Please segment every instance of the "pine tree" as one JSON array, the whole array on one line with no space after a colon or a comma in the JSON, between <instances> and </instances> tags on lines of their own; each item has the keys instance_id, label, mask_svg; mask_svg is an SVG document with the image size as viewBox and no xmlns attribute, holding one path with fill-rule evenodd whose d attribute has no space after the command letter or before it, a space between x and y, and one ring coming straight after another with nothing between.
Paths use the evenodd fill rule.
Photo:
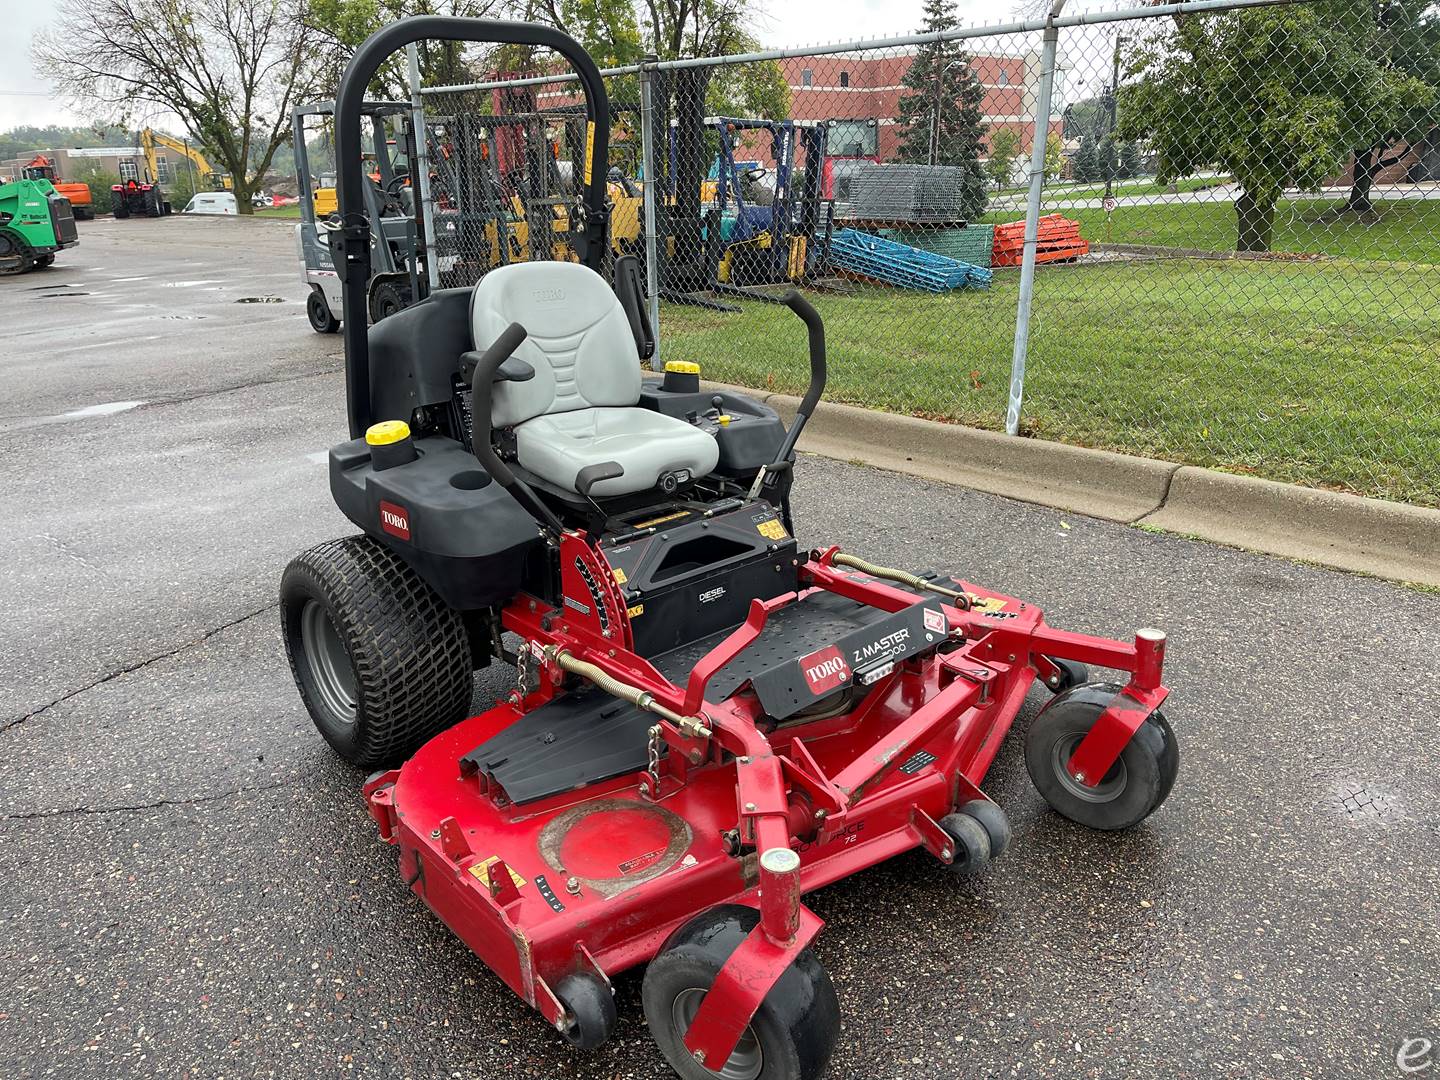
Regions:
<instances>
[{"instance_id":1,"label":"pine tree","mask_svg":"<svg viewBox=\"0 0 1440 1080\"><path fill-rule=\"evenodd\" d=\"M1143 169L1143 158L1137 143L1133 141L1126 141L1121 144L1121 167L1125 176L1131 178L1141 176Z\"/></svg>"},{"instance_id":2,"label":"pine tree","mask_svg":"<svg viewBox=\"0 0 1440 1080\"><path fill-rule=\"evenodd\" d=\"M953 166L964 170L962 203L956 215L970 221L982 215L987 202L986 178L981 162L986 126L983 122L984 88L970 66L970 55L956 42L939 42L919 47L904 78L897 124L901 130L898 155L901 162ZM958 24L953 0L925 0L923 34L954 29Z\"/></svg>"},{"instance_id":3,"label":"pine tree","mask_svg":"<svg viewBox=\"0 0 1440 1080\"><path fill-rule=\"evenodd\" d=\"M1074 179L1080 182L1089 182L1101 179L1101 168L1096 138L1092 135L1088 134L1082 137L1073 165Z\"/></svg>"}]
</instances>

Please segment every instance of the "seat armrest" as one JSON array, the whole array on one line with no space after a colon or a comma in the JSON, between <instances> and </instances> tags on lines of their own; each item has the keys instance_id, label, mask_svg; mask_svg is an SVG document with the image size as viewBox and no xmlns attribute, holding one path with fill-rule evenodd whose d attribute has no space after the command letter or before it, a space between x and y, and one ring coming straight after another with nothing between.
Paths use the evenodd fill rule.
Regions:
<instances>
[{"instance_id":1,"label":"seat armrest","mask_svg":"<svg viewBox=\"0 0 1440 1080\"><path fill-rule=\"evenodd\" d=\"M494 381L499 382L525 382L534 378L536 372L531 364L511 355L498 367ZM462 353L460 358L462 379L467 383L472 380L475 368L483 353L473 350Z\"/></svg>"},{"instance_id":2,"label":"seat armrest","mask_svg":"<svg viewBox=\"0 0 1440 1080\"><path fill-rule=\"evenodd\" d=\"M624 475L624 468L620 463L613 461L608 461L589 465L579 470L575 480L576 491L583 496L588 497L593 486L600 481L619 478Z\"/></svg>"}]
</instances>

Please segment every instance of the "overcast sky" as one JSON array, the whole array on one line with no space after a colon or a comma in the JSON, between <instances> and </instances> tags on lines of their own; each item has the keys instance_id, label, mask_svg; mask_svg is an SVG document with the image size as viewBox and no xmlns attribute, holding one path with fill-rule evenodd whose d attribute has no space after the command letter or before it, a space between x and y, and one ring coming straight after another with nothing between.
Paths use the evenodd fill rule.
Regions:
<instances>
[{"instance_id":1,"label":"overcast sky","mask_svg":"<svg viewBox=\"0 0 1440 1080\"><path fill-rule=\"evenodd\" d=\"M898 35L915 31L921 23L922 0L770 0L764 5L768 12L756 27L763 42L775 47ZM53 19L53 5L12 3L5 0L5 33L0 35L0 132L22 124L81 124L89 118L82 112L78 114L50 94L48 84L33 72L31 57L32 36ZM973 24L1009 21L1025 0L958 0L957 7L962 22Z\"/></svg>"}]
</instances>

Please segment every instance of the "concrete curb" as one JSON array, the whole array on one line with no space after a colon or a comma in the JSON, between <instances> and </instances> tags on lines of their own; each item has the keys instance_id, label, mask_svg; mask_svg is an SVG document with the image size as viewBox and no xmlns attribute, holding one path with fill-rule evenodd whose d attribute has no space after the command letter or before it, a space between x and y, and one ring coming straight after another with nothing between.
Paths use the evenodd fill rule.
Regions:
<instances>
[{"instance_id":1,"label":"concrete curb","mask_svg":"<svg viewBox=\"0 0 1440 1080\"><path fill-rule=\"evenodd\" d=\"M1120 454L1031 439L838 404L821 403L800 439L801 450L1121 523L1143 525L1237 547L1411 583L1440 587L1440 511ZM797 397L715 385L760 397L790 422L800 401Z\"/></svg>"},{"instance_id":2,"label":"concrete curb","mask_svg":"<svg viewBox=\"0 0 1440 1080\"><path fill-rule=\"evenodd\" d=\"M1107 520L1130 523L1162 504L1175 464L1030 439L1012 438L999 433L832 403L822 403L807 425L798 446L804 451L867 464ZM799 398L775 394L766 401L790 423L799 404Z\"/></svg>"},{"instance_id":3,"label":"concrete curb","mask_svg":"<svg viewBox=\"0 0 1440 1080\"><path fill-rule=\"evenodd\" d=\"M1175 471L1167 501L1139 523L1241 547L1408 582L1440 587L1440 511L1186 466Z\"/></svg>"}]
</instances>

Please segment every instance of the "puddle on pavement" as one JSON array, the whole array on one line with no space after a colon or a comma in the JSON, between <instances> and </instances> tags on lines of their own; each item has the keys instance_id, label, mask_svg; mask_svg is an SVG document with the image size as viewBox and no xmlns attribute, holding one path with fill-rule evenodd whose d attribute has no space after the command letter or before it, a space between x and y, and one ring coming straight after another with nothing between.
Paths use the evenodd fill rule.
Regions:
<instances>
[{"instance_id":1,"label":"puddle on pavement","mask_svg":"<svg viewBox=\"0 0 1440 1080\"><path fill-rule=\"evenodd\" d=\"M272 296L265 296L263 297L246 297L237 299L233 302L240 304L276 304L285 302L283 298Z\"/></svg>"}]
</instances>

